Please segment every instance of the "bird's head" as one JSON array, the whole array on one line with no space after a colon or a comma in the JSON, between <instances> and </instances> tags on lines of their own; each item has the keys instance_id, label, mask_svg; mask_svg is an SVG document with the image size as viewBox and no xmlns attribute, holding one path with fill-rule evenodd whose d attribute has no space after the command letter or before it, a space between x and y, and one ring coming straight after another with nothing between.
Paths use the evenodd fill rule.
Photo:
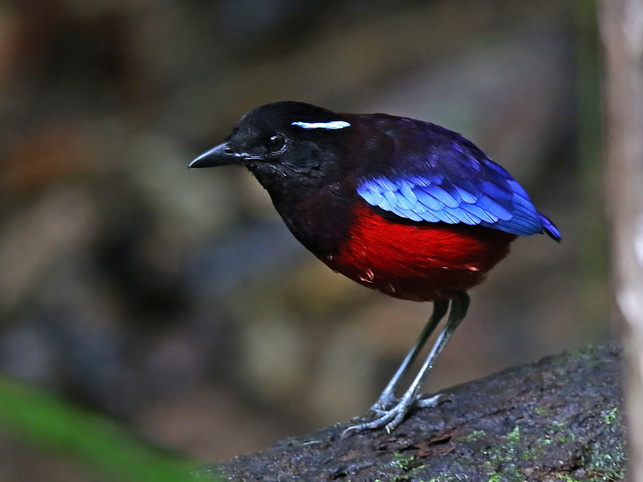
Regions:
<instances>
[{"instance_id":1,"label":"bird's head","mask_svg":"<svg viewBox=\"0 0 643 482\"><path fill-rule=\"evenodd\" d=\"M328 181L339 168L336 161L341 157L345 137L352 126L343 115L309 104L288 101L269 104L258 107L245 114L223 143L199 156L190 163L189 167L200 168L236 164L248 167L264 186L291 178L306 179L309 183L319 178Z\"/></svg>"}]
</instances>

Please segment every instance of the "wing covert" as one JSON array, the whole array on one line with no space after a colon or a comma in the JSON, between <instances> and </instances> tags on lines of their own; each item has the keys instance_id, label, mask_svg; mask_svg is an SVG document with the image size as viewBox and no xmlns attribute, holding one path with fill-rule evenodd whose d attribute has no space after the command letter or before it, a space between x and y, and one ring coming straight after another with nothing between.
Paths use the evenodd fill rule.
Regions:
<instances>
[{"instance_id":1,"label":"wing covert","mask_svg":"<svg viewBox=\"0 0 643 482\"><path fill-rule=\"evenodd\" d=\"M525 190L502 168L491 161L482 162L482 169L477 168L474 176L466 176L467 170L460 170L460 176L424 175L416 173L412 175L382 175L363 180L357 187L358 194L370 205L392 213L400 217L419 222L444 222L450 224L460 223L485 226L518 235L529 235L543 232L543 220L541 215L537 212Z\"/></svg>"}]
</instances>

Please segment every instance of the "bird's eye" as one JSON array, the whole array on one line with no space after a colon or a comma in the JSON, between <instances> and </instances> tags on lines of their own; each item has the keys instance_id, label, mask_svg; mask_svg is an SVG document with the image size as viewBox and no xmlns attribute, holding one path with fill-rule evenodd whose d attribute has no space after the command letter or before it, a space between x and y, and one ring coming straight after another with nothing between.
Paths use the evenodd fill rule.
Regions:
<instances>
[{"instance_id":1,"label":"bird's eye","mask_svg":"<svg viewBox=\"0 0 643 482\"><path fill-rule=\"evenodd\" d=\"M280 134L274 134L268 138L266 144L269 151L275 152L281 150L284 146L286 141L284 135Z\"/></svg>"}]
</instances>

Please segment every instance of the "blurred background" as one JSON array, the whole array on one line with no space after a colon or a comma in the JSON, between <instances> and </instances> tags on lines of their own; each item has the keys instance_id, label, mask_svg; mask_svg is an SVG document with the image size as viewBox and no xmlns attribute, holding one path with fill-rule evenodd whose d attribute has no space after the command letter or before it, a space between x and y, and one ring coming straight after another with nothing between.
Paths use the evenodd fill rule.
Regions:
<instances>
[{"instance_id":1,"label":"blurred background","mask_svg":"<svg viewBox=\"0 0 643 482\"><path fill-rule=\"evenodd\" d=\"M292 238L274 211L267 196L247 171L236 167L190 171L185 167L193 157L220 142L243 113L257 105L279 100L302 100L342 112L383 112L429 120L463 133L525 185L539 209L556 221L565 238L559 246L543 235L517 241L511 254L472 295L471 312L436 365L425 388L433 392L518 364L608 338L605 229L603 211L598 59L593 2L489 0L352 0L240 0L233 2L193 0L99 0L21 0L0 4L0 370L123 422L147 438L206 463L262 448L281 437L298 434L366 412L429 317L432 305L394 300L359 286L328 270ZM64 458L31 448L0 429L0 480L94 481L91 475Z\"/></svg>"}]
</instances>

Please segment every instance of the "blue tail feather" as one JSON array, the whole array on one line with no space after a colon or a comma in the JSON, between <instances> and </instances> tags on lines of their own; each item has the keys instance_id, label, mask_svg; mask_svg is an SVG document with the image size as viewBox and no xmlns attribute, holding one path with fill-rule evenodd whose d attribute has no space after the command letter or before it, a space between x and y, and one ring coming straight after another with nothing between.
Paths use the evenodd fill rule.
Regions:
<instances>
[{"instance_id":1,"label":"blue tail feather","mask_svg":"<svg viewBox=\"0 0 643 482\"><path fill-rule=\"evenodd\" d=\"M559 242L561 241L562 237L561 233L551 220L544 215L540 213L538 213L543 226L543 230L545 234L546 234L553 239Z\"/></svg>"}]
</instances>

